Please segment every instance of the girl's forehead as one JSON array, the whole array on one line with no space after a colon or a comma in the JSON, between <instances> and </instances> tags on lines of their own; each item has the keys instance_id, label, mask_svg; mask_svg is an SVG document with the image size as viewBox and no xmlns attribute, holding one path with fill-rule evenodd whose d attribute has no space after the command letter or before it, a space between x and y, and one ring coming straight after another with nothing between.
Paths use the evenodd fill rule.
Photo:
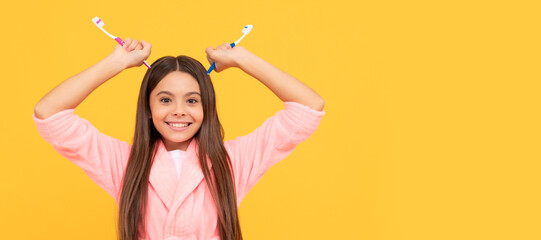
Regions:
<instances>
[{"instance_id":1,"label":"girl's forehead","mask_svg":"<svg viewBox=\"0 0 541 240\"><path fill-rule=\"evenodd\" d=\"M152 92L157 93L161 91L166 91L170 92L174 94L180 94L182 95L187 92L200 92L200 88L198 82L194 77L187 73L175 71L168 74L157 84L155 88Z\"/></svg>"}]
</instances>

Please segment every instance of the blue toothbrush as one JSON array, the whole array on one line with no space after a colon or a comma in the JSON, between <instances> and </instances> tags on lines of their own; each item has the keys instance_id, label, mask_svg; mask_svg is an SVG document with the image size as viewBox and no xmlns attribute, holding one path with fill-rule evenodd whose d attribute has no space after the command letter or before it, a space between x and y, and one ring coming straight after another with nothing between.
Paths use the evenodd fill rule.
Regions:
<instances>
[{"instance_id":1,"label":"blue toothbrush","mask_svg":"<svg viewBox=\"0 0 541 240\"><path fill-rule=\"evenodd\" d=\"M236 42L230 44L230 45L232 48L236 46L252 29L253 27L253 25L247 25L242 29L243 36L239 38ZM215 68L215 61L208 70L207 73L208 76Z\"/></svg>"}]
</instances>

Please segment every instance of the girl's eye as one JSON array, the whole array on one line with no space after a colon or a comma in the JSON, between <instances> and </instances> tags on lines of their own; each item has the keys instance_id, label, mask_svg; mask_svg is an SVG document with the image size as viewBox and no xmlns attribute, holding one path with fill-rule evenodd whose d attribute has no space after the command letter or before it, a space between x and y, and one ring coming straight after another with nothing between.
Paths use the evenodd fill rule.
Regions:
<instances>
[{"instance_id":1,"label":"girl's eye","mask_svg":"<svg viewBox=\"0 0 541 240\"><path fill-rule=\"evenodd\" d=\"M167 103L171 101L171 99L167 98L163 98L159 100L162 102Z\"/></svg>"},{"instance_id":2,"label":"girl's eye","mask_svg":"<svg viewBox=\"0 0 541 240\"><path fill-rule=\"evenodd\" d=\"M193 103L194 104L198 102L196 99L189 99L188 101L189 103Z\"/></svg>"}]
</instances>

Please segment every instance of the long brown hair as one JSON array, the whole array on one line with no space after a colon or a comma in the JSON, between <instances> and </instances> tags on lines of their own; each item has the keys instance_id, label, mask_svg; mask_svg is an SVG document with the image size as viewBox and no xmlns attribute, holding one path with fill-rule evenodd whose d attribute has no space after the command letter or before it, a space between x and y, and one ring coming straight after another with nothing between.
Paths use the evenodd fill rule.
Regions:
<instances>
[{"instance_id":1,"label":"long brown hair","mask_svg":"<svg viewBox=\"0 0 541 240\"><path fill-rule=\"evenodd\" d=\"M166 56L155 61L147 71L142 82L138 99L135 130L132 148L123 179L119 206L118 225L118 240L136 240L140 237L146 235L145 218L150 171L157 149L157 142L161 137L150 118L151 114L149 103L150 94L159 82L170 72L179 71L191 74L198 82L200 86L204 117L201 127L195 135L193 140L197 141L199 148L198 155L201 168L206 182L211 192L218 211L218 224L221 240L241 240L242 236L239 223L236 193L230 159L223 144L224 133L217 114L215 93L211 80L202 64L195 59L185 56L172 57ZM210 170L206 160L209 159L212 165Z\"/></svg>"}]
</instances>

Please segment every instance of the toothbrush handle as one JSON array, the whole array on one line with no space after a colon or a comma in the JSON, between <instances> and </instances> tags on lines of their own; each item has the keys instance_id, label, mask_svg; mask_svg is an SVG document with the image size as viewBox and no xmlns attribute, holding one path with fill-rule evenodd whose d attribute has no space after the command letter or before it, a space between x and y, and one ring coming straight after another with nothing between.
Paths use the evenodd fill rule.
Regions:
<instances>
[{"instance_id":1,"label":"toothbrush handle","mask_svg":"<svg viewBox=\"0 0 541 240\"><path fill-rule=\"evenodd\" d=\"M211 75L210 74L215 68L215 63L214 61L209 69L208 68L207 75Z\"/></svg>"},{"instance_id":2,"label":"toothbrush handle","mask_svg":"<svg viewBox=\"0 0 541 240\"><path fill-rule=\"evenodd\" d=\"M116 37L115 40L122 46L124 46L124 42L120 37ZM145 59L143 62L145 66L147 66L148 69L152 68L150 66L146 61Z\"/></svg>"},{"instance_id":3,"label":"toothbrush handle","mask_svg":"<svg viewBox=\"0 0 541 240\"><path fill-rule=\"evenodd\" d=\"M216 66L215 67L215 63L214 61L209 69L208 68L207 75L209 75L212 71L213 70L214 70ZM236 44L235 43L231 43L230 45L232 48L235 47Z\"/></svg>"},{"instance_id":4,"label":"toothbrush handle","mask_svg":"<svg viewBox=\"0 0 541 240\"><path fill-rule=\"evenodd\" d=\"M113 40L115 40L122 46L124 46L124 41L119 37L117 37Z\"/></svg>"},{"instance_id":5,"label":"toothbrush handle","mask_svg":"<svg viewBox=\"0 0 541 240\"><path fill-rule=\"evenodd\" d=\"M145 59L143 62L145 66L147 66L148 69L152 68L150 66L146 61Z\"/></svg>"}]
</instances>

